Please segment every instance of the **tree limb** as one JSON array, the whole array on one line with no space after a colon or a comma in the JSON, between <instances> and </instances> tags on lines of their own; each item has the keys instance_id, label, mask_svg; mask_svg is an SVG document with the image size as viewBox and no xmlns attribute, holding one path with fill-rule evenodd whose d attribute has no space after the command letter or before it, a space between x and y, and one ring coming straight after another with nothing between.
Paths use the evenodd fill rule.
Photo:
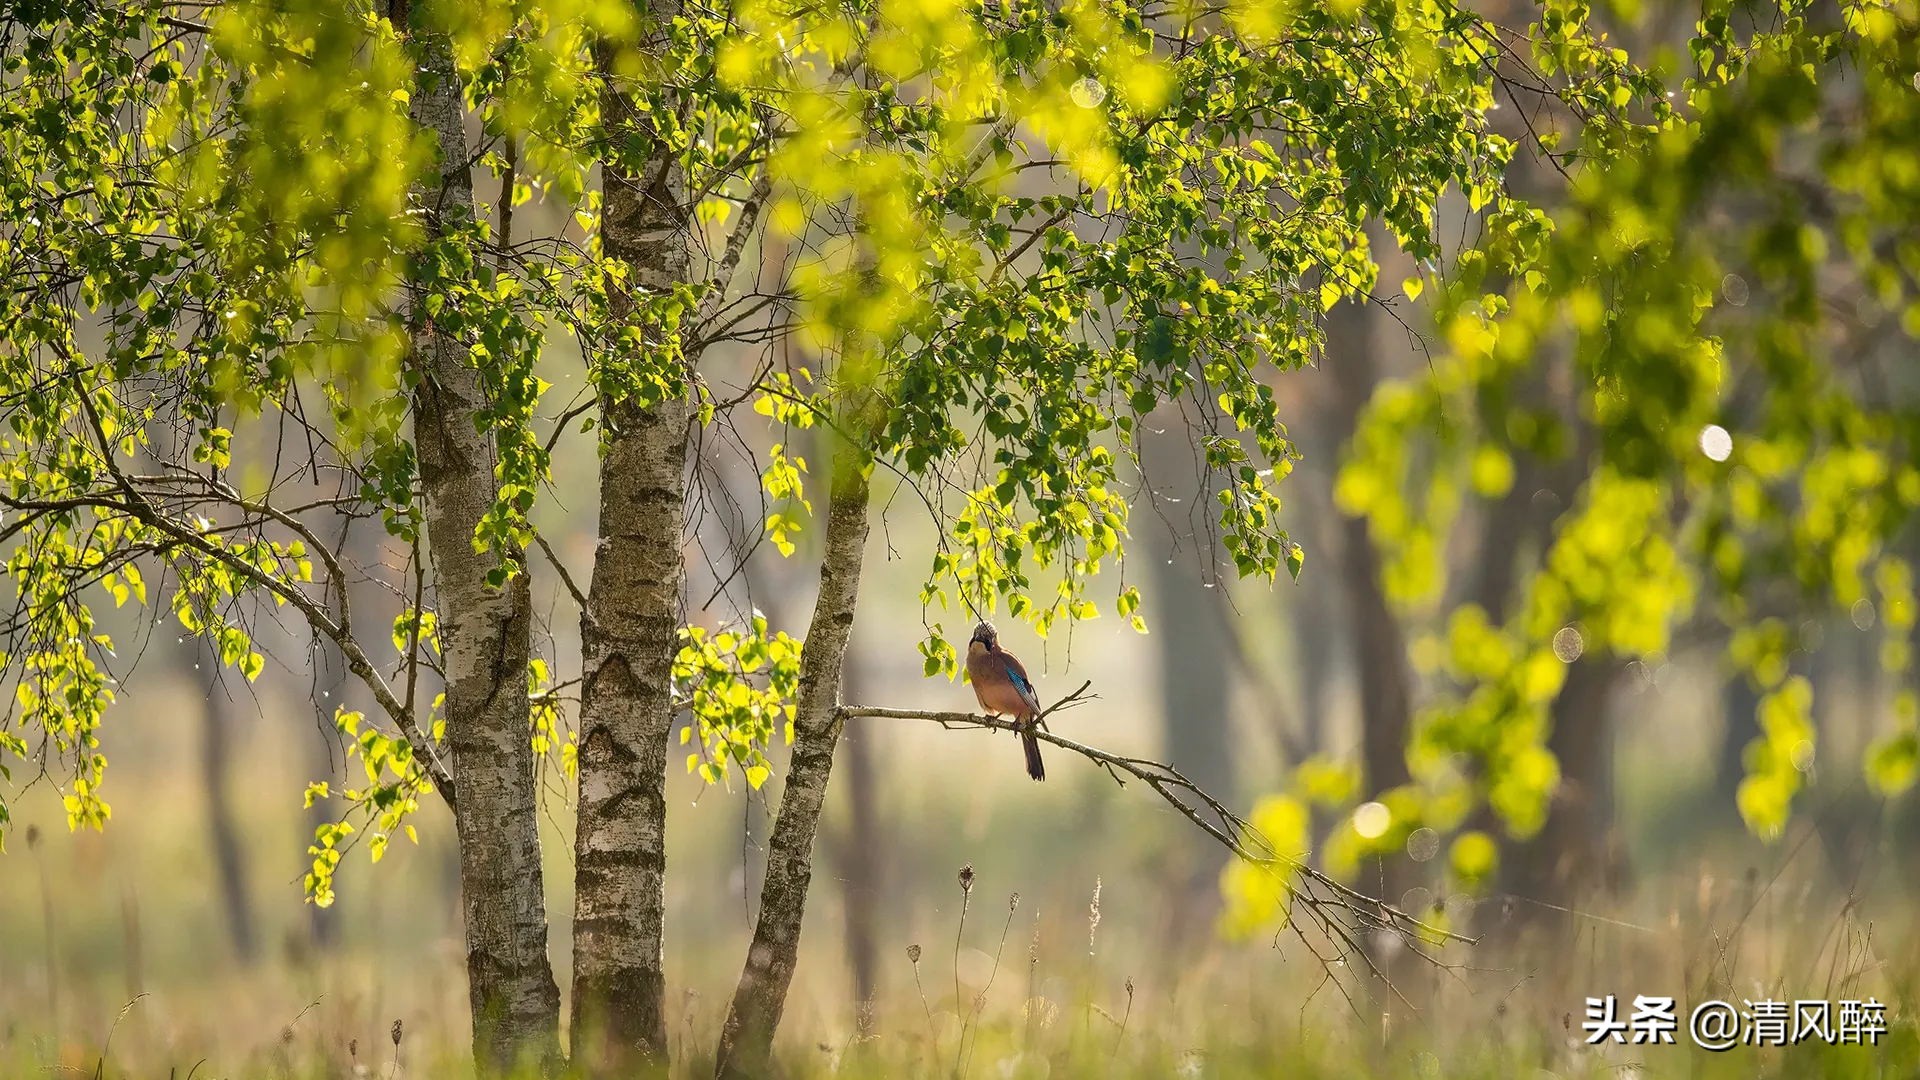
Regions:
<instances>
[{"instance_id":1,"label":"tree limb","mask_svg":"<svg viewBox=\"0 0 1920 1080\"><path fill-rule=\"evenodd\" d=\"M76 395L110 478L127 500L115 507L206 558L217 561L255 585L285 600L304 616L309 625L333 641L346 658L349 667L372 692L381 706L391 715L425 767L433 784L451 810L456 799L451 774L407 707L400 702L352 634L306 594L175 521L156 509L114 460L112 447L97 408L84 388Z\"/></svg>"},{"instance_id":2,"label":"tree limb","mask_svg":"<svg viewBox=\"0 0 1920 1080\"><path fill-rule=\"evenodd\" d=\"M739 218L727 238L722 254L711 274L706 295L699 300L696 324L703 334L707 325L724 307L729 284L739 264L746 245L757 223L760 213L771 193L772 177L764 165L754 174L749 193L739 211Z\"/></svg>"},{"instance_id":3,"label":"tree limb","mask_svg":"<svg viewBox=\"0 0 1920 1080\"><path fill-rule=\"evenodd\" d=\"M1339 941L1344 951L1366 956L1358 938L1365 932L1382 930L1403 936L1474 944L1479 939L1431 925L1382 900L1364 894L1307 865L1297 856L1281 853L1245 819L1168 764L1150 759L1118 754L1054 734L1036 723L1036 737L1088 759L1124 787L1130 778L1145 784L1197 827L1243 860L1291 876L1289 906L1300 903L1331 940ZM958 712L902 709L879 706L845 705L838 710L842 718L869 717L927 721L951 730L971 728L1019 733L1024 725L1001 717ZM1053 712L1092 700L1086 693L1091 683L1083 683L1081 687L1042 711L1035 720L1042 721ZM1298 920L1288 919L1298 933Z\"/></svg>"}]
</instances>

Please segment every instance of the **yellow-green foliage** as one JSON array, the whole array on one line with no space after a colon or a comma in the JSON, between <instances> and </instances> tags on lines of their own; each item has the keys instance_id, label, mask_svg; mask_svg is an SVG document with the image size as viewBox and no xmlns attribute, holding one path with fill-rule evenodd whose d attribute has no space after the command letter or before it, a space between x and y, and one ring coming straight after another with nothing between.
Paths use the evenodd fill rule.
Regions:
<instances>
[{"instance_id":1,"label":"yellow-green foliage","mask_svg":"<svg viewBox=\"0 0 1920 1080\"><path fill-rule=\"evenodd\" d=\"M1920 499L1915 401L1852 367L1883 332L1920 334L1911 223L1920 215L1920 155L1893 131L1920 123L1913 82L1920 15L1911 3L1844 3L1833 9L1787 0L1756 21L1713 3L1702 8L1679 69L1573 37L1576 8L1546 5L1531 58L1547 80L1573 79L1562 99L1589 104L1534 131L1562 169L1566 200L1545 219L1483 214L1486 243L1406 284L1408 296L1430 295L1441 348L1420 376L1378 389L1337 484L1340 505L1365 517L1386 558L1385 585L1405 616L1434 628L1415 643L1415 660L1435 685L1408 752L1419 799L1484 803L1518 837L1539 829L1560 771L1545 746L1551 706L1572 663L1665 663L1682 628L1720 625L1730 664L1761 691L1760 736L1749 748L1737 806L1757 835L1780 837L1814 756L1810 683L1788 671L1816 643L1804 630L1822 609L1847 613L1863 628L1881 620L1887 670L1906 671L1913 614L1911 574L1893 547ZM1565 498L1534 552L1523 549L1519 595L1498 624L1469 602L1444 611L1446 551L1462 508L1508 499L1519 463ZM1894 727L1869 751L1868 774L1880 791L1898 792L1913 781L1914 705L1903 695Z\"/></svg>"}]
</instances>

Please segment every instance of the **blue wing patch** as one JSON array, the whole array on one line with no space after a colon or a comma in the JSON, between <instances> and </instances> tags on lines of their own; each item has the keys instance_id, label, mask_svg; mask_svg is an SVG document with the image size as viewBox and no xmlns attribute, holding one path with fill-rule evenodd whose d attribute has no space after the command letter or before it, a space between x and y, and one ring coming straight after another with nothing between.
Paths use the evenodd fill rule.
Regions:
<instances>
[{"instance_id":1,"label":"blue wing patch","mask_svg":"<svg viewBox=\"0 0 1920 1080\"><path fill-rule=\"evenodd\" d=\"M1035 690L1028 681L1014 666L1003 659L1002 665L1010 680L1020 692L1022 696L1030 700L1035 697Z\"/></svg>"}]
</instances>

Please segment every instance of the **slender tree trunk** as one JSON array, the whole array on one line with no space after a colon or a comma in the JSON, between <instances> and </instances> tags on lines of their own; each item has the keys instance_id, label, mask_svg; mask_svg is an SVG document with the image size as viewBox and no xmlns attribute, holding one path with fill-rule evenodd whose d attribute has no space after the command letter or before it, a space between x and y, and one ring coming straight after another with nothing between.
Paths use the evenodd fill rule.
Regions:
<instances>
[{"instance_id":1,"label":"slender tree trunk","mask_svg":"<svg viewBox=\"0 0 1920 1080\"><path fill-rule=\"evenodd\" d=\"M1403 634L1381 588L1379 560L1363 519L1344 518L1345 544L1339 560L1354 632L1361 702L1361 753L1364 790L1370 797L1410 782L1406 757L1406 746L1411 723L1411 695ZM1363 874L1361 888L1379 892L1380 898L1395 904L1414 876L1403 859L1389 856Z\"/></svg>"},{"instance_id":2,"label":"slender tree trunk","mask_svg":"<svg viewBox=\"0 0 1920 1080\"><path fill-rule=\"evenodd\" d=\"M1516 479L1508 492L1483 510L1479 542L1479 557L1459 601L1480 606L1494 626L1504 624L1525 557L1523 547L1544 532L1552 522L1547 513L1536 508L1533 502L1540 471L1528 458L1516 462ZM1452 611L1458 604L1448 603L1446 610Z\"/></svg>"},{"instance_id":3,"label":"slender tree trunk","mask_svg":"<svg viewBox=\"0 0 1920 1080\"><path fill-rule=\"evenodd\" d=\"M876 904L885 889L880 875L885 862L881 849L885 840L880 816L872 739L872 731L845 739L839 749L844 761L849 811L847 825L831 846L830 855L842 888L845 921L844 934L849 969L852 979L857 1034L872 1035L878 964ZM843 695L852 701L864 700L864 665L857 650L847 651L842 666Z\"/></svg>"},{"instance_id":4,"label":"slender tree trunk","mask_svg":"<svg viewBox=\"0 0 1920 1080\"><path fill-rule=\"evenodd\" d=\"M1411 711L1404 638L1380 585L1378 556L1361 519L1349 519L1345 524L1345 549L1342 554L1343 575L1356 633L1362 716L1362 763L1367 791L1374 794L1406 783L1410 780L1405 754Z\"/></svg>"},{"instance_id":5,"label":"slender tree trunk","mask_svg":"<svg viewBox=\"0 0 1920 1080\"><path fill-rule=\"evenodd\" d=\"M1412 714L1412 688L1404 634L1382 586L1380 558L1364 518L1341 515L1339 527L1341 540L1338 564L1352 634L1361 701L1361 760L1364 792L1371 796L1408 783L1411 779L1405 756ZM1350 437L1379 375L1374 353L1378 347L1371 311L1362 303L1342 303L1328 315L1327 363L1332 370L1342 441ZM1406 860L1387 854L1362 871L1359 887L1397 905L1405 889L1417 878L1417 870ZM1383 951L1376 941L1368 941L1376 966L1401 993L1422 1000L1425 988L1408 979L1413 959L1406 950ZM1382 1010L1382 1035L1393 1030L1391 1017L1400 999L1375 987L1375 1000Z\"/></svg>"},{"instance_id":6,"label":"slender tree trunk","mask_svg":"<svg viewBox=\"0 0 1920 1080\"><path fill-rule=\"evenodd\" d=\"M1159 701L1166 759L1206 792L1232 803L1235 778L1232 745L1233 656L1238 648L1223 620L1237 615L1221 609L1216 538L1210 527L1221 482L1215 471L1205 468L1204 456L1176 406L1163 407L1138 443L1146 482L1153 485L1154 499L1144 535L1152 590L1148 613L1160 662ZM1209 852L1190 880L1191 899L1182 909L1191 916L1211 921L1209 909L1218 896L1218 870L1225 852ZM1215 274L1226 275L1224 253L1191 240L1178 244L1180 257Z\"/></svg>"},{"instance_id":7,"label":"slender tree trunk","mask_svg":"<svg viewBox=\"0 0 1920 1080\"><path fill-rule=\"evenodd\" d=\"M1362 761L1367 792L1374 793L1409 782L1410 776L1404 755L1411 715L1411 688L1403 632L1381 586L1379 557L1364 518L1343 517L1339 564L1355 639L1361 694L1362 730ZM1328 316L1328 365L1332 370L1344 433L1351 433L1378 375L1373 355L1376 345L1370 310L1359 303L1342 303Z\"/></svg>"},{"instance_id":8,"label":"slender tree trunk","mask_svg":"<svg viewBox=\"0 0 1920 1080\"><path fill-rule=\"evenodd\" d=\"M1338 391L1331 379L1289 382L1293 410L1306 418L1296 432L1296 444L1304 461L1289 482L1296 485L1291 506L1300 520L1292 535L1305 546L1310 567L1284 605L1293 652L1290 665L1296 672L1301 716L1295 757L1340 753L1332 713L1337 697L1335 693L1347 669L1349 637L1339 558L1344 523L1332 496L1341 457L1341 440L1349 434L1350 417L1343 417ZM1321 865L1332 820L1324 806L1310 807L1310 847L1312 863Z\"/></svg>"},{"instance_id":9,"label":"slender tree trunk","mask_svg":"<svg viewBox=\"0 0 1920 1080\"><path fill-rule=\"evenodd\" d=\"M415 435L433 566L446 680L445 713L453 766L475 1059L483 1075L550 1061L558 1054L558 991L549 964L527 686L531 620L529 586L524 569L499 589L486 583L497 556L475 551L471 537L496 497L493 448L486 432L476 421L485 402L479 374L468 362L459 343L436 331L422 311L412 315L412 361L420 375L414 402ZM436 233L474 211L462 95L445 37L422 29L413 35L421 79L412 99L413 118L437 135L441 176L417 197L428 208L427 227Z\"/></svg>"},{"instance_id":10,"label":"slender tree trunk","mask_svg":"<svg viewBox=\"0 0 1920 1080\"><path fill-rule=\"evenodd\" d=\"M599 542L582 630L584 683L579 763L572 1039L576 1061L594 1069L664 1069L668 1059L663 964L667 744L673 717L671 667L677 648L684 569L682 551L690 406L684 392L648 408L621 399L602 401L606 430L600 466ZM635 292L664 292L685 281L690 269L685 172L677 157L667 156L636 175L610 163L603 168L602 240L606 253L628 265ZM611 77L602 97L602 115L611 130L647 127ZM671 18L677 4L647 4L649 19ZM615 296L618 316L632 312L633 294Z\"/></svg>"},{"instance_id":11,"label":"slender tree trunk","mask_svg":"<svg viewBox=\"0 0 1920 1080\"><path fill-rule=\"evenodd\" d=\"M1231 744L1231 701L1233 680L1227 664L1234 647L1224 631L1216 604L1220 590L1207 588L1215 576L1212 538L1195 532L1192 515L1213 513L1213 484L1196 466L1183 428L1174 423L1162 434L1145 436L1143 452L1155 488L1169 497L1161 508L1165 515L1145 523L1144 534L1157 614L1152 637L1160 657L1160 701L1163 736L1169 761L1211 795L1232 801L1234 780ZM1216 866L1209 864L1209 886L1217 892Z\"/></svg>"},{"instance_id":12,"label":"slender tree trunk","mask_svg":"<svg viewBox=\"0 0 1920 1080\"><path fill-rule=\"evenodd\" d=\"M1744 671L1732 670L1726 674L1720 698L1724 724L1716 764L1715 785L1717 809L1723 810L1732 821L1739 821L1736 799L1737 790L1746 773L1744 758L1746 747L1762 733L1757 719L1761 696Z\"/></svg>"},{"instance_id":13,"label":"slender tree trunk","mask_svg":"<svg viewBox=\"0 0 1920 1080\"><path fill-rule=\"evenodd\" d=\"M754 936L722 1034L718 1052L717 1074L729 1077L758 1077L768 1072L772 1038L779 1023L794 969L812 866L812 849L842 722L837 711L843 659L854 618L869 523L870 464L860 449L841 441L833 473L818 597L803 649L796 717L796 737L779 811L769 845L768 864Z\"/></svg>"},{"instance_id":14,"label":"slender tree trunk","mask_svg":"<svg viewBox=\"0 0 1920 1080\"><path fill-rule=\"evenodd\" d=\"M199 670L195 674L205 700L202 714L201 769L207 804L208 825L228 935L236 958L250 962L257 954L256 922L247 883L246 861L228 792L230 742L234 736L234 708L220 677L218 650L211 642L201 638Z\"/></svg>"},{"instance_id":15,"label":"slender tree trunk","mask_svg":"<svg viewBox=\"0 0 1920 1080\"><path fill-rule=\"evenodd\" d=\"M1624 663L1610 657L1589 657L1569 665L1566 681L1552 704L1553 727L1548 746L1560 763L1561 779L1542 831L1515 851L1508 875L1509 891L1526 898L1564 907L1578 903L1588 891L1614 886L1621 872L1612 841L1613 815L1613 751L1611 703Z\"/></svg>"},{"instance_id":16,"label":"slender tree trunk","mask_svg":"<svg viewBox=\"0 0 1920 1080\"><path fill-rule=\"evenodd\" d=\"M1146 607L1159 660L1158 702L1165 758L1203 790L1231 804L1234 800L1232 709L1235 674L1229 663L1238 647L1223 620L1237 616L1219 609L1222 589L1217 588L1214 541L1205 529L1196 529L1196 516L1215 513L1213 477L1197 463L1185 424L1169 409L1160 433L1148 433L1140 440L1143 465L1156 497L1138 535L1145 546L1151 590ZM1229 854L1222 848L1199 849L1184 867L1185 889L1168 908L1173 945L1184 944L1196 934L1210 934L1219 903L1219 874Z\"/></svg>"}]
</instances>

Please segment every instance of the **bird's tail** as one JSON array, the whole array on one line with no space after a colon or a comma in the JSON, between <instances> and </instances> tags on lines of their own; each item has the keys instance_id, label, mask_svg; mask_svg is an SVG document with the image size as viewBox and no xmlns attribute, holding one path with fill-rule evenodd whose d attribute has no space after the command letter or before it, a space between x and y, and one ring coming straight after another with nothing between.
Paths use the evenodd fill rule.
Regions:
<instances>
[{"instance_id":1,"label":"bird's tail","mask_svg":"<svg viewBox=\"0 0 1920 1080\"><path fill-rule=\"evenodd\" d=\"M1034 721L1030 720L1021 730L1021 737L1025 754L1027 774L1035 781L1045 781L1045 773L1038 739L1035 733Z\"/></svg>"}]
</instances>

